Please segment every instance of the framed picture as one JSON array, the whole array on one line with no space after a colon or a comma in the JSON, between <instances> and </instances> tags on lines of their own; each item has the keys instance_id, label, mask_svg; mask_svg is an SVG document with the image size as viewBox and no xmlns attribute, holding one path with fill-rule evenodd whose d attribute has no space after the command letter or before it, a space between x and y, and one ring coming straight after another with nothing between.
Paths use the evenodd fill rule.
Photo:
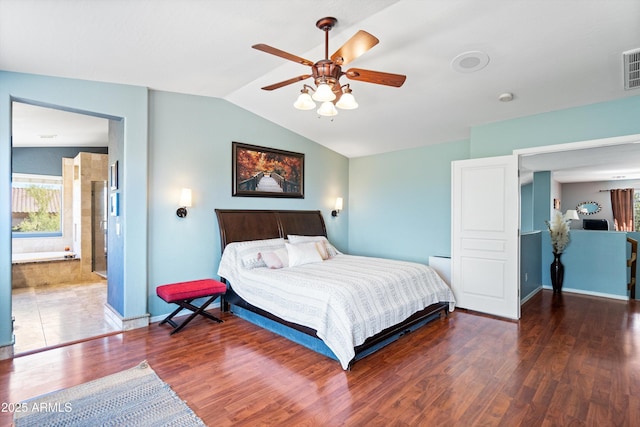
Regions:
<instances>
[{"instance_id":1,"label":"framed picture","mask_svg":"<svg viewBox=\"0 0 640 427\"><path fill-rule=\"evenodd\" d=\"M233 185L232 192L233 196L281 197L294 198L304 198L304 154L246 144L233 141L232 146L232 179Z\"/></svg>"},{"instance_id":2,"label":"framed picture","mask_svg":"<svg viewBox=\"0 0 640 427\"><path fill-rule=\"evenodd\" d=\"M554 197L553 202L553 209L558 210L560 210L561 206L561 204L560 199L555 199Z\"/></svg>"},{"instance_id":3,"label":"framed picture","mask_svg":"<svg viewBox=\"0 0 640 427\"><path fill-rule=\"evenodd\" d=\"M115 217L119 216L119 193L112 193L110 196L110 215Z\"/></svg>"},{"instance_id":4,"label":"framed picture","mask_svg":"<svg viewBox=\"0 0 640 427\"><path fill-rule=\"evenodd\" d=\"M110 185L110 189L113 190L117 190L118 188L118 161L115 161L110 167L109 179Z\"/></svg>"}]
</instances>

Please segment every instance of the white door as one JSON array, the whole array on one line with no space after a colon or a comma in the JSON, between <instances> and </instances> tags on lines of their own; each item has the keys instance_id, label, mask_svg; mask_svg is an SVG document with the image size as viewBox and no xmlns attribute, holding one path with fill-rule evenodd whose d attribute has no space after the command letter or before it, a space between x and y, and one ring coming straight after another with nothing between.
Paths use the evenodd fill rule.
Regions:
<instances>
[{"instance_id":1,"label":"white door","mask_svg":"<svg viewBox=\"0 0 640 427\"><path fill-rule=\"evenodd\" d=\"M456 298L458 307L512 319L520 319L519 282L519 196L518 157L514 155L506 156L458 161L452 162L452 289Z\"/></svg>"}]
</instances>

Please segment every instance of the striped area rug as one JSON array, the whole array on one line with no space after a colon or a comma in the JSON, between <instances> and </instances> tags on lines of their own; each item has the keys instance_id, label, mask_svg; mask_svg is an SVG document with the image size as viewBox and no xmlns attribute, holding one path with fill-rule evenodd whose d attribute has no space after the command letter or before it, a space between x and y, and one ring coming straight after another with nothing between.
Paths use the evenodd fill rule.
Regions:
<instances>
[{"instance_id":1,"label":"striped area rug","mask_svg":"<svg viewBox=\"0 0 640 427\"><path fill-rule=\"evenodd\" d=\"M195 414L175 393L169 386L160 379L145 360L136 367L70 388L50 393L21 402L14 415L15 427L77 426L206 426Z\"/></svg>"}]
</instances>

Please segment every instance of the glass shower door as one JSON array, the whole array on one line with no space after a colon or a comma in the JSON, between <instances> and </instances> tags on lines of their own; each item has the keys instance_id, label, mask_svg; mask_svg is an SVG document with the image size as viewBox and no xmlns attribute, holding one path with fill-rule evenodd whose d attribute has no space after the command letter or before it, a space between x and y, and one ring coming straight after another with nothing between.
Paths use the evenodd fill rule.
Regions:
<instances>
[{"instance_id":1,"label":"glass shower door","mask_svg":"<svg viewBox=\"0 0 640 427\"><path fill-rule=\"evenodd\" d=\"M108 213L107 208L107 181L92 181L92 271L105 278L107 277L107 217Z\"/></svg>"}]
</instances>

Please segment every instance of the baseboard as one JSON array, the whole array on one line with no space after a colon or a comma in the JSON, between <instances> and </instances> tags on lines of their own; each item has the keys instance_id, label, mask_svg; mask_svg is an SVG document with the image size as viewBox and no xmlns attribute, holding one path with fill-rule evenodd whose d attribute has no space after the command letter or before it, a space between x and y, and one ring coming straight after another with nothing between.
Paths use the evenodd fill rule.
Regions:
<instances>
[{"instance_id":1,"label":"baseboard","mask_svg":"<svg viewBox=\"0 0 640 427\"><path fill-rule=\"evenodd\" d=\"M104 312L108 319L115 324L118 329L125 331L145 327L149 325L149 320L150 316L148 313L140 316L128 317L127 318L123 317L112 307L108 304L105 304Z\"/></svg>"},{"instance_id":2,"label":"baseboard","mask_svg":"<svg viewBox=\"0 0 640 427\"><path fill-rule=\"evenodd\" d=\"M534 296L544 288L542 287L544 286L540 285L526 296L525 297L521 299L521 305L523 304Z\"/></svg>"},{"instance_id":3,"label":"baseboard","mask_svg":"<svg viewBox=\"0 0 640 427\"><path fill-rule=\"evenodd\" d=\"M562 290L563 293L571 293L599 297L627 301L629 300L629 297L627 296L618 295L598 292L590 291L579 289L569 288L563 287ZM542 286L543 289L552 290L553 288L547 285Z\"/></svg>"},{"instance_id":4,"label":"baseboard","mask_svg":"<svg viewBox=\"0 0 640 427\"><path fill-rule=\"evenodd\" d=\"M8 345L2 346L0 346L0 360L10 359L14 357L14 345L13 343Z\"/></svg>"}]
</instances>

